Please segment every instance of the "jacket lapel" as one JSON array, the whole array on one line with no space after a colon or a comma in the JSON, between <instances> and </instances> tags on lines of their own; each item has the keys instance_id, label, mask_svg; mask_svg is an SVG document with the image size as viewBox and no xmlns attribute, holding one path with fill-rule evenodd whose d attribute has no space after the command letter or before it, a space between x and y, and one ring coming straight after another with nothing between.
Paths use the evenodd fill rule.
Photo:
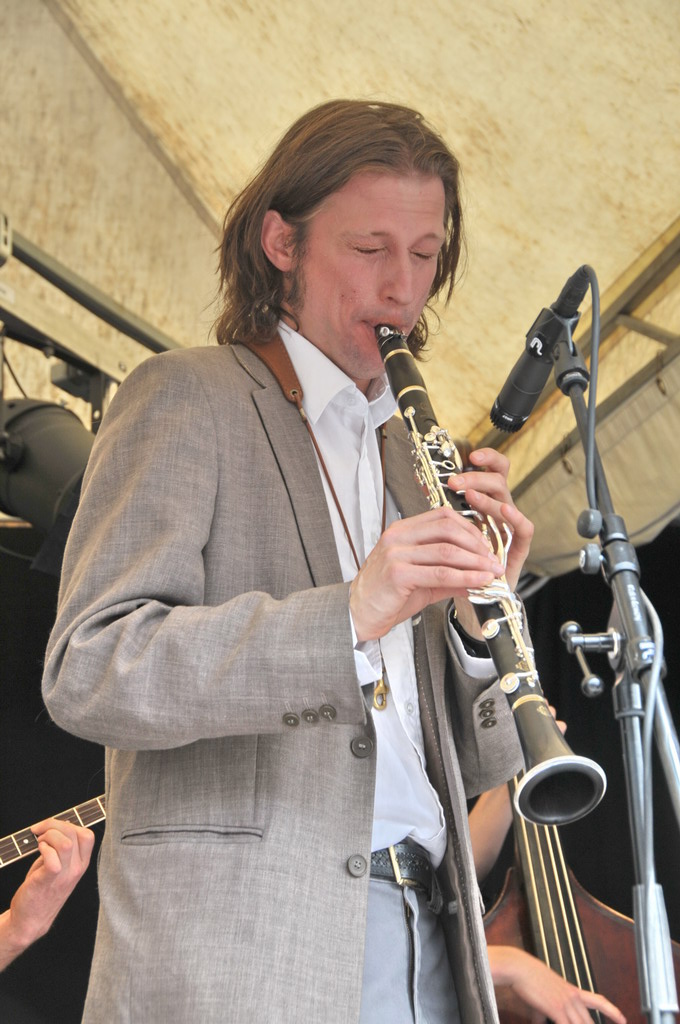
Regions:
<instances>
[{"instance_id":1,"label":"jacket lapel","mask_svg":"<svg viewBox=\"0 0 680 1024\"><path fill-rule=\"evenodd\" d=\"M331 585L343 581L330 518L314 450L307 431L295 406L284 398L281 388L273 375L252 350L237 344L232 346L235 357L259 386L253 390L253 400L285 483L312 578L315 586Z\"/></svg>"}]
</instances>

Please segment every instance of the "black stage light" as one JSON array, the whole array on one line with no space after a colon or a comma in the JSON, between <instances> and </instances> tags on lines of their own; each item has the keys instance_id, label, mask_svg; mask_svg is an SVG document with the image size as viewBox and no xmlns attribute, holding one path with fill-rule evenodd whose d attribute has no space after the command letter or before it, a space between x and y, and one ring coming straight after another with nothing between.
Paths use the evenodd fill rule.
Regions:
<instances>
[{"instance_id":1,"label":"black stage light","mask_svg":"<svg viewBox=\"0 0 680 1024\"><path fill-rule=\"evenodd\" d=\"M93 435L73 412L57 404L31 399L13 399L3 401L0 435L0 511L25 520L47 534L51 532L58 518L68 512L69 505L76 503L82 477L94 439Z\"/></svg>"}]
</instances>

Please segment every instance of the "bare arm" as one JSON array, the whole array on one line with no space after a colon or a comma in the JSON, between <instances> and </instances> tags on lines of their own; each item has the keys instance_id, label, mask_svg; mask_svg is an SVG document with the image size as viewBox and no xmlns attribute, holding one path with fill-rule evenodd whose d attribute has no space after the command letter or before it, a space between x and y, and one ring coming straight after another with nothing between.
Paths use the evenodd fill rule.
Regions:
<instances>
[{"instance_id":1,"label":"bare arm","mask_svg":"<svg viewBox=\"0 0 680 1024\"><path fill-rule=\"evenodd\" d=\"M481 881L486 877L496 861L508 831L512 823L512 811L508 788L505 783L481 794L469 815L469 826L477 878Z\"/></svg>"},{"instance_id":2,"label":"bare arm","mask_svg":"<svg viewBox=\"0 0 680 1024\"><path fill-rule=\"evenodd\" d=\"M601 995L584 991L569 983L543 963L525 951L508 946L488 946L492 978L496 987L508 987L530 1010L529 1020L534 1024L541 1024L548 1019L557 1024L593 1024L589 1009L598 1010L617 1024L625 1024L626 1017L611 1002Z\"/></svg>"}]
</instances>

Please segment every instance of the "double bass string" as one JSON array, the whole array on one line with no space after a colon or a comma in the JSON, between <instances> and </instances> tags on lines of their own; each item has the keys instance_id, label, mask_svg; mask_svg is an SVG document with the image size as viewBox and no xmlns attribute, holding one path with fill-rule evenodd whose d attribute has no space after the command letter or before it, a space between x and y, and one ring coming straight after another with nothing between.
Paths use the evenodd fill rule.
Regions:
<instances>
[{"instance_id":1,"label":"double bass string","mask_svg":"<svg viewBox=\"0 0 680 1024\"><path fill-rule=\"evenodd\" d=\"M577 912L557 827L530 823L514 811L515 834L525 885L527 901L537 955L566 980L586 991L596 992L594 981L579 917ZM601 1015L596 1011L590 1011L595 1021L602 1021ZM519 782L516 778L509 784L512 792Z\"/></svg>"}]
</instances>

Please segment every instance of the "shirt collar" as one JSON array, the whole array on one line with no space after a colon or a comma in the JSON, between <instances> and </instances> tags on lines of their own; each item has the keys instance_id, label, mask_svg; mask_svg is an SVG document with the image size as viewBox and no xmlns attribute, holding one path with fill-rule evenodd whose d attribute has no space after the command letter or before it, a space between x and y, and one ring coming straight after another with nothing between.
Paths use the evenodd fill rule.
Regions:
<instances>
[{"instance_id":1,"label":"shirt collar","mask_svg":"<svg viewBox=\"0 0 680 1024\"><path fill-rule=\"evenodd\" d=\"M303 407L307 416L313 424L317 423L327 407L344 391L366 399L374 427L379 427L396 413L397 406L384 373L372 380L365 397L351 379L319 349L315 345L284 322L279 320L279 333L294 367L303 392Z\"/></svg>"}]
</instances>

